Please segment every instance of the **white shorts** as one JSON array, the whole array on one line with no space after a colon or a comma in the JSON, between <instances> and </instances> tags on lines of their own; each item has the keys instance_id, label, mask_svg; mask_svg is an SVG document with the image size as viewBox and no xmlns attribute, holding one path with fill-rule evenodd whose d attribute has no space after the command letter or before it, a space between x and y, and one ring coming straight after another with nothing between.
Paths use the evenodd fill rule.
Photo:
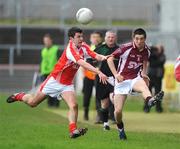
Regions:
<instances>
[{"instance_id":1,"label":"white shorts","mask_svg":"<svg viewBox=\"0 0 180 149\"><path fill-rule=\"evenodd\" d=\"M47 78L41 85L40 87L40 91L47 95L51 96L52 97L58 97L56 98L60 100L61 98L61 94L66 91L73 91L74 93L74 85L67 85L61 84L51 76L52 77Z\"/></svg>"},{"instance_id":2,"label":"white shorts","mask_svg":"<svg viewBox=\"0 0 180 149\"><path fill-rule=\"evenodd\" d=\"M129 94L136 95L137 93L138 92L133 92L132 90L134 85L137 81L143 79L139 76L133 79L126 80L122 82L118 83L119 82L115 81L114 94L121 94L125 95Z\"/></svg>"}]
</instances>

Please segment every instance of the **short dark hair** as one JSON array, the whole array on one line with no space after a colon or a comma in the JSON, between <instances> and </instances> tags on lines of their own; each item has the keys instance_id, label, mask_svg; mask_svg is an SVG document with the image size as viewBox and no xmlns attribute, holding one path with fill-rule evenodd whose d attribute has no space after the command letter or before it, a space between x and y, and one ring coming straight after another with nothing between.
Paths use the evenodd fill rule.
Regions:
<instances>
[{"instance_id":1,"label":"short dark hair","mask_svg":"<svg viewBox=\"0 0 180 149\"><path fill-rule=\"evenodd\" d=\"M135 37L135 35L144 35L145 39L146 37L146 31L145 30L141 28L138 28L134 30L132 36L133 37Z\"/></svg>"},{"instance_id":2,"label":"short dark hair","mask_svg":"<svg viewBox=\"0 0 180 149\"><path fill-rule=\"evenodd\" d=\"M98 34L102 39L103 37L103 33L99 31L95 31L90 34Z\"/></svg>"},{"instance_id":3,"label":"short dark hair","mask_svg":"<svg viewBox=\"0 0 180 149\"><path fill-rule=\"evenodd\" d=\"M76 33L82 33L83 32L82 29L81 29L77 27L73 27L69 29L68 34L69 39L70 37L74 37Z\"/></svg>"},{"instance_id":4,"label":"short dark hair","mask_svg":"<svg viewBox=\"0 0 180 149\"><path fill-rule=\"evenodd\" d=\"M48 33L47 33L42 37L46 38L45 37L52 39L51 35Z\"/></svg>"}]
</instances>

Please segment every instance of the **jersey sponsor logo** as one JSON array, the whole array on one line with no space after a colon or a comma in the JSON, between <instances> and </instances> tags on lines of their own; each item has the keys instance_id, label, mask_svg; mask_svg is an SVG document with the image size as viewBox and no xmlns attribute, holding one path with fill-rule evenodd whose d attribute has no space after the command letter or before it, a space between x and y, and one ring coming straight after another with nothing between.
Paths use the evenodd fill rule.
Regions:
<instances>
[{"instance_id":1,"label":"jersey sponsor logo","mask_svg":"<svg viewBox=\"0 0 180 149\"><path fill-rule=\"evenodd\" d=\"M142 65L142 63L138 63L133 61L130 61L128 65L128 68L131 69L136 69Z\"/></svg>"}]
</instances>

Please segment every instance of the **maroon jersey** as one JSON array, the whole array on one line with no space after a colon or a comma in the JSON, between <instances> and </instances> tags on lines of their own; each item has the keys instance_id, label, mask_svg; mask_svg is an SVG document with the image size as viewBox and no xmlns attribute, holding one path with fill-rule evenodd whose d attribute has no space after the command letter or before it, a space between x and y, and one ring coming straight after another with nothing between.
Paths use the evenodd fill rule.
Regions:
<instances>
[{"instance_id":1,"label":"maroon jersey","mask_svg":"<svg viewBox=\"0 0 180 149\"><path fill-rule=\"evenodd\" d=\"M134 79L135 78L139 75L140 75L140 70L142 69L143 63L144 61L148 61L148 58L150 54L149 49L147 45L146 44L143 51L142 49L141 53L137 48L134 43L128 43L126 44L122 44L117 50L113 52L113 55L114 57L119 59L118 70L117 70L124 78L124 80L130 79Z\"/></svg>"}]
</instances>

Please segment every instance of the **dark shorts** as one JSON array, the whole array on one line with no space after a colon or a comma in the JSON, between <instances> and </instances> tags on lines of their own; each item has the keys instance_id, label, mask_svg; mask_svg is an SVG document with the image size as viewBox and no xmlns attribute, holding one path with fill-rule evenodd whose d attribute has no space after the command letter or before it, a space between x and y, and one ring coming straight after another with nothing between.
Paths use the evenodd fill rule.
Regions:
<instances>
[{"instance_id":1,"label":"dark shorts","mask_svg":"<svg viewBox=\"0 0 180 149\"><path fill-rule=\"evenodd\" d=\"M109 98L109 94L113 92L114 91L114 87L108 83L107 84L103 84L98 82L96 82L96 99L98 100L102 100L106 98ZM99 81L98 79L97 81Z\"/></svg>"}]
</instances>

